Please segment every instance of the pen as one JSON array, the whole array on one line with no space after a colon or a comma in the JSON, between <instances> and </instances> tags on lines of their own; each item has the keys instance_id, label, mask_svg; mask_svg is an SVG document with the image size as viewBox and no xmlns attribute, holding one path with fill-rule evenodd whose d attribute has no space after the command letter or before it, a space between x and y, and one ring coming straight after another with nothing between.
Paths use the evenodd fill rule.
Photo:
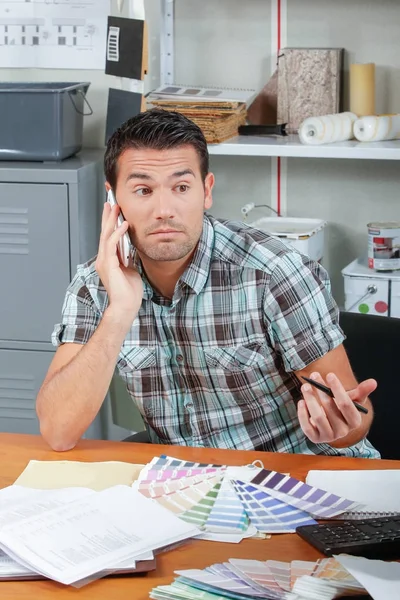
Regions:
<instances>
[{"instance_id":1,"label":"pen","mask_svg":"<svg viewBox=\"0 0 400 600\"><path fill-rule=\"evenodd\" d=\"M313 386L322 391L332 398L334 398L334 394L330 388L314 380L304 376L302 376L302 380L303 379ZM358 403L353 401L353 403L357 409L361 412L365 414L368 414L368 409Z\"/></svg>"}]
</instances>

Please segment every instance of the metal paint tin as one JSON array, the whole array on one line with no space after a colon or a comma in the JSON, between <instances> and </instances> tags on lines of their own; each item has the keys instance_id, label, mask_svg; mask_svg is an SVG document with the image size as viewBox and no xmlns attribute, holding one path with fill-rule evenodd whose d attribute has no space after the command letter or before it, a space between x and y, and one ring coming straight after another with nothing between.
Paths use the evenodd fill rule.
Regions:
<instances>
[{"instance_id":1,"label":"metal paint tin","mask_svg":"<svg viewBox=\"0 0 400 600\"><path fill-rule=\"evenodd\" d=\"M400 222L373 222L368 224L368 264L369 268L379 271L391 271L400 269Z\"/></svg>"}]
</instances>

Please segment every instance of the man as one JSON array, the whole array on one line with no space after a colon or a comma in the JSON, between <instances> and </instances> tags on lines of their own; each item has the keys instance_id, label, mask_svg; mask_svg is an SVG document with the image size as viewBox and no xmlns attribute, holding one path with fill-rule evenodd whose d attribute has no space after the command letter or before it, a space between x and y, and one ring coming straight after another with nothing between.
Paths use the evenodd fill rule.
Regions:
<instances>
[{"instance_id":1,"label":"man","mask_svg":"<svg viewBox=\"0 0 400 600\"><path fill-rule=\"evenodd\" d=\"M154 110L129 119L109 140L104 159L107 191L112 188L119 206L104 205L99 251L96 260L80 266L66 293L61 323L55 327L53 342L58 348L36 401L43 436L55 450L67 450L74 446L98 413L117 365L154 441L184 445L373 457L380 456L365 438L372 420L372 408L368 396L376 387L374 379L357 384L343 347L343 335L338 323L338 310L330 294L328 276L320 266L269 235L239 223L218 221L203 213L212 206L213 174L209 172L207 145L200 128L178 113ZM117 254L118 240L128 231L133 245L133 267L122 267ZM303 374L332 387L335 400L307 385L301 385ZM369 408L369 414L361 415L351 401L356 400ZM115 229L120 208L126 221Z\"/></svg>"}]
</instances>

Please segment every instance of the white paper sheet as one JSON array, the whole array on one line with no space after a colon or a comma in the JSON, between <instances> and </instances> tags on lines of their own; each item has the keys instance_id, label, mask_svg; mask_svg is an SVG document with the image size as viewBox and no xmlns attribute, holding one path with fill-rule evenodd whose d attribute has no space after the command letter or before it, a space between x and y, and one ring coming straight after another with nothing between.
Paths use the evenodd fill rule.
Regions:
<instances>
[{"instance_id":1,"label":"white paper sheet","mask_svg":"<svg viewBox=\"0 0 400 600\"><path fill-rule=\"evenodd\" d=\"M90 493L87 497L18 522L0 529L0 548L39 573L65 584L70 584L110 568L124 561L133 560L145 552L183 540L198 534L199 530L176 517L164 508L126 486L116 486L103 491Z\"/></svg>"},{"instance_id":2,"label":"white paper sheet","mask_svg":"<svg viewBox=\"0 0 400 600\"><path fill-rule=\"evenodd\" d=\"M340 555L334 556L351 574L356 579L361 583L374 600L400 600L400 563L396 562L386 562L378 560L373 560L359 557Z\"/></svg>"},{"instance_id":3,"label":"white paper sheet","mask_svg":"<svg viewBox=\"0 0 400 600\"><path fill-rule=\"evenodd\" d=\"M33 516L37 516L53 509L81 499L87 496L96 493L91 490L82 488L69 488L58 490L34 490L17 486L12 486L0 490L0 529L25 520Z\"/></svg>"},{"instance_id":4,"label":"white paper sheet","mask_svg":"<svg viewBox=\"0 0 400 600\"><path fill-rule=\"evenodd\" d=\"M12 68L43 68L104 69L107 28L107 18L110 12L110 0L32 0L25 2L18 0L0 0L0 62L3 67Z\"/></svg>"},{"instance_id":5,"label":"white paper sheet","mask_svg":"<svg viewBox=\"0 0 400 600\"><path fill-rule=\"evenodd\" d=\"M349 470L345 471L315 470L308 473L306 481L309 485L315 486L330 492L361 503L367 506L361 511L376 512L400 512L400 469L398 470Z\"/></svg>"}]
</instances>

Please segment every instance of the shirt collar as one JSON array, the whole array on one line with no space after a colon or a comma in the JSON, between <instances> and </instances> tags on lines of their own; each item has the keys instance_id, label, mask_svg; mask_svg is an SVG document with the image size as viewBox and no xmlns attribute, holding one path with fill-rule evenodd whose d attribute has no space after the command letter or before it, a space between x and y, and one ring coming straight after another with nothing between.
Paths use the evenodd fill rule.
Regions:
<instances>
[{"instance_id":1,"label":"shirt collar","mask_svg":"<svg viewBox=\"0 0 400 600\"><path fill-rule=\"evenodd\" d=\"M202 232L196 249L191 262L181 277L179 282L184 283L188 286L198 295L203 289L208 279L214 244L214 229L207 215L204 215ZM142 278L144 286L144 292L143 297L146 299L151 299L154 292L145 275L139 255L135 247L133 248L132 259L134 268L138 271Z\"/></svg>"},{"instance_id":2,"label":"shirt collar","mask_svg":"<svg viewBox=\"0 0 400 600\"><path fill-rule=\"evenodd\" d=\"M183 274L180 280L185 283L198 295L203 289L208 279L212 256L214 245L214 229L207 215L204 215L203 220L203 229L196 249L192 260Z\"/></svg>"}]
</instances>

